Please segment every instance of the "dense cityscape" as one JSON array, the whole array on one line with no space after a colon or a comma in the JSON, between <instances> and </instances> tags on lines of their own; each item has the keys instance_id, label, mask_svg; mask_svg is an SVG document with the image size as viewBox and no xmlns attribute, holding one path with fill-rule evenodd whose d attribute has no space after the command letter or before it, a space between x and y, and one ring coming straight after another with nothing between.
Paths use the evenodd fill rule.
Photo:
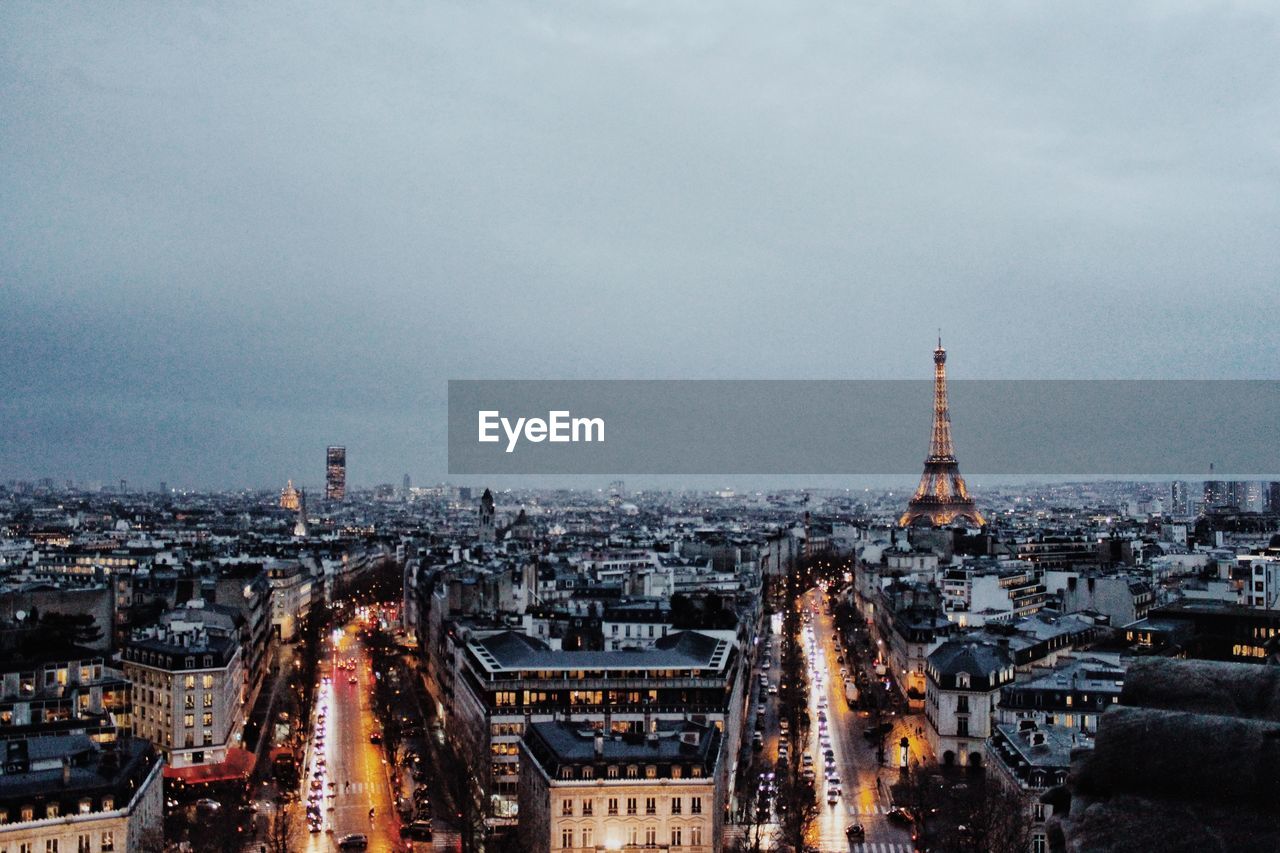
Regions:
<instances>
[{"instance_id":1,"label":"dense cityscape","mask_svg":"<svg viewBox=\"0 0 1280 853\"><path fill-rule=\"evenodd\" d=\"M621 479L598 489L489 490L456 485L347 487L347 447L327 447L320 500L288 481L280 492L196 493L40 482L9 482L0 493L0 745L0 851L284 851L336 849L506 851L977 851L1271 849L1278 838L1274 802L1280 614L1280 481L1090 482L968 490L951 443L943 348L938 345L933 442L916 492L826 490L631 492Z\"/></svg>"},{"instance_id":2,"label":"dense cityscape","mask_svg":"<svg viewBox=\"0 0 1280 853\"><path fill-rule=\"evenodd\" d=\"M1280 853L1280 109L1280 5L1252 0L1057 4L566 0L254 3L6 0L0 4L0 853Z\"/></svg>"}]
</instances>

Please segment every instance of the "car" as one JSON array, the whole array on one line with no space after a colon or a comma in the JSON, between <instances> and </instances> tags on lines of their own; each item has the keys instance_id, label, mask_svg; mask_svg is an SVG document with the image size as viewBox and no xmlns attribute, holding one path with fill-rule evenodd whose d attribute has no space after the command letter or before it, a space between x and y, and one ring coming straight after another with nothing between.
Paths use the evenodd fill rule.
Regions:
<instances>
[{"instance_id":1,"label":"car","mask_svg":"<svg viewBox=\"0 0 1280 853\"><path fill-rule=\"evenodd\" d=\"M757 705L757 715L764 715L766 712L766 708L765 704L761 703Z\"/></svg>"},{"instance_id":2,"label":"car","mask_svg":"<svg viewBox=\"0 0 1280 853\"><path fill-rule=\"evenodd\" d=\"M415 820L402 828L401 833L402 837L408 838L414 840L428 841L432 840L432 823L428 820Z\"/></svg>"},{"instance_id":3,"label":"car","mask_svg":"<svg viewBox=\"0 0 1280 853\"><path fill-rule=\"evenodd\" d=\"M847 838L852 841L859 841L865 838L865 831L862 825L857 823L847 826L845 833Z\"/></svg>"},{"instance_id":4,"label":"car","mask_svg":"<svg viewBox=\"0 0 1280 853\"><path fill-rule=\"evenodd\" d=\"M371 744L380 744L382 741L382 736L381 732L375 731L370 734L369 740Z\"/></svg>"},{"instance_id":5,"label":"car","mask_svg":"<svg viewBox=\"0 0 1280 853\"><path fill-rule=\"evenodd\" d=\"M829 788L827 794L827 803L830 805L835 805L839 802L840 793L838 788Z\"/></svg>"},{"instance_id":6,"label":"car","mask_svg":"<svg viewBox=\"0 0 1280 853\"><path fill-rule=\"evenodd\" d=\"M904 826L909 826L915 823L914 818L909 811L901 807L893 807L887 814L888 821Z\"/></svg>"},{"instance_id":7,"label":"car","mask_svg":"<svg viewBox=\"0 0 1280 853\"><path fill-rule=\"evenodd\" d=\"M368 845L368 838L366 834L362 833L350 833L341 837L338 842L338 848L341 850L360 850L367 849Z\"/></svg>"},{"instance_id":8,"label":"car","mask_svg":"<svg viewBox=\"0 0 1280 853\"><path fill-rule=\"evenodd\" d=\"M356 676L353 675L348 678L348 683L353 685L358 684L359 680Z\"/></svg>"}]
</instances>

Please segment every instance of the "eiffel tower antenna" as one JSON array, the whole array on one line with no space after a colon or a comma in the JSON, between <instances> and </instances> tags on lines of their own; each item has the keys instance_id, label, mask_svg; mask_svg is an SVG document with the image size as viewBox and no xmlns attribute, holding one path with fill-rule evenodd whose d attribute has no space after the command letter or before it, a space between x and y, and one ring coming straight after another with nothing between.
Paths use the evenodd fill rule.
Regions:
<instances>
[{"instance_id":1,"label":"eiffel tower antenna","mask_svg":"<svg viewBox=\"0 0 1280 853\"><path fill-rule=\"evenodd\" d=\"M921 525L944 526L964 519L982 527L986 522L967 492L967 487L959 472L952 442L945 367L946 353L941 344L941 337L939 328L938 347L934 352L935 376L933 424L929 454L926 459L921 481L906 510L899 520L899 526Z\"/></svg>"}]
</instances>

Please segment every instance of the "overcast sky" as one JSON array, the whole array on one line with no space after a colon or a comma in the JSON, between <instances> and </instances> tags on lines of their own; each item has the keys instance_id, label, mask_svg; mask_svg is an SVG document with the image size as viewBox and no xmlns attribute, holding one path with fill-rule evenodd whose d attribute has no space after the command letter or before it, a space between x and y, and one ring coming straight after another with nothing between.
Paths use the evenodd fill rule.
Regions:
<instances>
[{"instance_id":1,"label":"overcast sky","mask_svg":"<svg viewBox=\"0 0 1280 853\"><path fill-rule=\"evenodd\" d=\"M1280 335L1280 13L1274 3L1063 3L1050 12L1026 3L461 2L379 4L11 3L0 4L0 479L46 477L219 487L320 481L326 443L346 444L353 482L443 479L445 380L452 378L928 378L935 329L942 327L953 377L1275 377ZM927 400L917 430L927 444Z\"/></svg>"}]
</instances>

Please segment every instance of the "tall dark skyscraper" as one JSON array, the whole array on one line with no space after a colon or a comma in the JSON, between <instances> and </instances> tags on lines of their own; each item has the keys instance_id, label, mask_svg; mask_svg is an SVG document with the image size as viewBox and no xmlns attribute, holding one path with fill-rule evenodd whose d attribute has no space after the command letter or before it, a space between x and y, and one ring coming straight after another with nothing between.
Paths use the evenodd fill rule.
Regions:
<instances>
[{"instance_id":1,"label":"tall dark skyscraper","mask_svg":"<svg viewBox=\"0 0 1280 853\"><path fill-rule=\"evenodd\" d=\"M326 489L325 494L326 500L335 501L341 501L345 498L346 476L346 454L345 447L339 446L328 446L326 456Z\"/></svg>"},{"instance_id":2,"label":"tall dark skyscraper","mask_svg":"<svg viewBox=\"0 0 1280 853\"><path fill-rule=\"evenodd\" d=\"M968 494L966 485L960 474L952 442L945 369L946 354L939 337L938 348L934 351L935 373L934 417L930 453L926 459L923 475L917 490L899 521L899 526L922 525L945 526L963 519L980 526L985 525L985 520Z\"/></svg>"}]
</instances>

